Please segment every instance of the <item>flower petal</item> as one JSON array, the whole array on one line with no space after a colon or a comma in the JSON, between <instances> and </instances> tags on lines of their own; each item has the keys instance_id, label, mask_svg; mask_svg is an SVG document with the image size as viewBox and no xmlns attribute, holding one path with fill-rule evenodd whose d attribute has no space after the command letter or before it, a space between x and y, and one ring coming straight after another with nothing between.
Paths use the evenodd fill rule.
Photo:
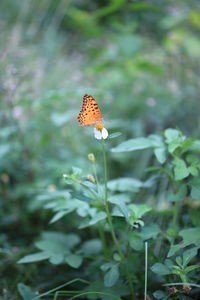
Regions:
<instances>
[{"instance_id":1,"label":"flower petal","mask_svg":"<svg viewBox=\"0 0 200 300\"><path fill-rule=\"evenodd\" d=\"M106 128L103 128L101 132L103 140L104 138L105 140L108 136L108 132Z\"/></svg>"},{"instance_id":2,"label":"flower petal","mask_svg":"<svg viewBox=\"0 0 200 300\"><path fill-rule=\"evenodd\" d=\"M102 132L98 130L95 128L94 129L94 137L97 139L102 139Z\"/></svg>"}]
</instances>

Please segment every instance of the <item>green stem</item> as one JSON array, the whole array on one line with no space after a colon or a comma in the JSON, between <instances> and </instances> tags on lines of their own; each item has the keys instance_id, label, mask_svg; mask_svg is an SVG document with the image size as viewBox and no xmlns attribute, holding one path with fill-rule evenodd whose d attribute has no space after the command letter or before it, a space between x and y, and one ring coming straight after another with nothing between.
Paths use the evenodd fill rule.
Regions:
<instances>
[{"instance_id":1,"label":"green stem","mask_svg":"<svg viewBox=\"0 0 200 300\"><path fill-rule=\"evenodd\" d=\"M50 290L32 298L32 300L38 299L44 296L46 296L52 293L53 292L57 291L57 290L62 288L66 286L74 283L75 282L79 282L84 283L88 285L90 284L90 282L82 279L81 278L78 278L74 279L68 282L58 286L57 287Z\"/></svg>"},{"instance_id":2,"label":"green stem","mask_svg":"<svg viewBox=\"0 0 200 300\"><path fill-rule=\"evenodd\" d=\"M124 261L125 257L122 251L119 243L115 234L114 227L113 228L112 218L109 207L108 194L107 183L108 179L107 170L107 163L106 154L105 143L103 139L101 141L103 154L104 170L104 189L105 194L104 196L105 206L108 222L110 229L111 235L114 242L116 248L121 259L121 261ZM129 266L125 265L125 269L127 278L129 285L132 297L132 299L135 299L134 290L132 282L130 273L129 272L128 267Z\"/></svg>"},{"instance_id":3,"label":"green stem","mask_svg":"<svg viewBox=\"0 0 200 300\"><path fill-rule=\"evenodd\" d=\"M107 186L108 177L107 172L107 163L106 154L105 143L103 139L101 140L103 153L104 170L104 185L105 199L105 203L109 202L108 201Z\"/></svg>"},{"instance_id":4,"label":"green stem","mask_svg":"<svg viewBox=\"0 0 200 300\"><path fill-rule=\"evenodd\" d=\"M177 235L178 227L178 215L180 210L181 202L182 201L178 200L175 202L173 214L172 225L172 226L174 233L175 237Z\"/></svg>"},{"instance_id":5,"label":"green stem","mask_svg":"<svg viewBox=\"0 0 200 300\"><path fill-rule=\"evenodd\" d=\"M132 282L132 279L127 265L124 267L126 267L125 272L126 270L126 275L130 289L131 295L133 300L135 299L134 290Z\"/></svg>"},{"instance_id":6,"label":"green stem","mask_svg":"<svg viewBox=\"0 0 200 300\"><path fill-rule=\"evenodd\" d=\"M105 234L103 229L102 224L99 223L98 226L99 235L101 240L103 250L104 254L104 256L107 260L109 255L108 252L108 247L107 249Z\"/></svg>"},{"instance_id":7,"label":"green stem","mask_svg":"<svg viewBox=\"0 0 200 300\"><path fill-rule=\"evenodd\" d=\"M99 194L99 182L97 174L97 167L95 162L93 162L93 167L94 175L97 187L97 190Z\"/></svg>"},{"instance_id":8,"label":"green stem","mask_svg":"<svg viewBox=\"0 0 200 300\"><path fill-rule=\"evenodd\" d=\"M107 169L107 163L106 154L105 143L103 139L101 140L102 142L103 157L104 165L104 190L105 194L104 199L105 203L105 207L108 220L112 237L121 260L124 260L124 256L117 239L115 234L112 221L112 217L110 213L109 206L108 197L107 180L108 182Z\"/></svg>"},{"instance_id":9,"label":"green stem","mask_svg":"<svg viewBox=\"0 0 200 300\"><path fill-rule=\"evenodd\" d=\"M127 278L129 285L131 293L132 299L135 299L134 290L133 284L132 282L132 278L127 265L126 263L126 270L125 268ZM126 258L128 262L130 259L130 254L131 248L130 250L130 245L129 242L126 248L127 249L126 252ZM131 228L131 226L129 225L125 234L128 236L130 232Z\"/></svg>"},{"instance_id":10,"label":"green stem","mask_svg":"<svg viewBox=\"0 0 200 300\"><path fill-rule=\"evenodd\" d=\"M144 296L144 300L148 299L147 298L147 280L148 264L148 244L149 243L145 242L145 281Z\"/></svg>"},{"instance_id":11,"label":"green stem","mask_svg":"<svg viewBox=\"0 0 200 300\"><path fill-rule=\"evenodd\" d=\"M181 281L183 282L187 282L187 276L183 274L180 274Z\"/></svg>"},{"instance_id":12,"label":"green stem","mask_svg":"<svg viewBox=\"0 0 200 300\"><path fill-rule=\"evenodd\" d=\"M108 250L107 248L105 235L101 222L100 224L99 222L98 227L99 234L101 241L104 254L104 256L107 260L108 256ZM91 164L93 164L93 167L94 175L97 187L98 195L100 195L99 182L97 172L97 166L95 162L95 161Z\"/></svg>"},{"instance_id":13,"label":"green stem","mask_svg":"<svg viewBox=\"0 0 200 300\"><path fill-rule=\"evenodd\" d=\"M95 193L97 192L95 192L90 188L86 185L80 181L76 181L78 180L74 181L78 183L85 188L93 195L96 200L98 200L98 195Z\"/></svg>"}]
</instances>

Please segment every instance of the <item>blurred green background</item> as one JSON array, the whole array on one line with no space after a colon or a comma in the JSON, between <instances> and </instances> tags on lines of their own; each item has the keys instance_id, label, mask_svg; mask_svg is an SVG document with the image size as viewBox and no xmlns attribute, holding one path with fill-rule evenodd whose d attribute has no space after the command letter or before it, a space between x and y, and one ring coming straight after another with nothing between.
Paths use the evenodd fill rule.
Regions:
<instances>
[{"instance_id":1,"label":"blurred green background","mask_svg":"<svg viewBox=\"0 0 200 300\"><path fill-rule=\"evenodd\" d=\"M196 0L131 1L121 0L96 1L88 0L1 0L0 5L0 153L0 179L1 207L0 214L1 232L0 236L1 252L0 270L2 275L3 299L18 299L16 288L17 282L24 282L42 289L47 289L63 280L63 275L66 271L65 267L52 267L47 263L42 263L39 269L34 265L17 265L16 261L25 254L30 253L33 248L33 242L43 230L55 230L67 232L75 223L69 215L67 223L62 221L52 225L48 224L52 214L43 208L46 200L51 199L51 193L66 188L61 175L68 172L73 165L88 170L87 153L94 152L98 154L98 145L92 136L92 128L83 128L79 126L76 119L82 104L82 98L85 93L93 95L99 103L109 132L122 131L118 142L131 138L159 132L168 127L180 128L187 136L198 138L200 126L199 114L200 110L199 88L200 72L200 2ZM112 155L109 167L110 178L126 175L144 179L149 157L146 151L144 154ZM65 280L74 277L73 272L69 270ZM116 140L112 140L110 146L116 145Z\"/></svg>"}]
</instances>

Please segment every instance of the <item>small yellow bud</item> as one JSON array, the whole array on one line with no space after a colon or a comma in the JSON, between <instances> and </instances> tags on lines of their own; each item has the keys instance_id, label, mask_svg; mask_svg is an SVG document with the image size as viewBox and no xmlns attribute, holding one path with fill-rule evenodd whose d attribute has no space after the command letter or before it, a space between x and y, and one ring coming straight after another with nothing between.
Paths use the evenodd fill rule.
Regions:
<instances>
[{"instance_id":1,"label":"small yellow bud","mask_svg":"<svg viewBox=\"0 0 200 300\"><path fill-rule=\"evenodd\" d=\"M95 179L93 175L89 175L88 174L87 179L93 183L95 183Z\"/></svg>"},{"instance_id":2,"label":"small yellow bud","mask_svg":"<svg viewBox=\"0 0 200 300\"><path fill-rule=\"evenodd\" d=\"M93 153L89 153L91 154L88 154L88 160L93 161L91 162L95 162L95 157Z\"/></svg>"},{"instance_id":3,"label":"small yellow bud","mask_svg":"<svg viewBox=\"0 0 200 300\"><path fill-rule=\"evenodd\" d=\"M183 285L183 290L185 293L189 293L191 290L192 289L190 285Z\"/></svg>"}]
</instances>

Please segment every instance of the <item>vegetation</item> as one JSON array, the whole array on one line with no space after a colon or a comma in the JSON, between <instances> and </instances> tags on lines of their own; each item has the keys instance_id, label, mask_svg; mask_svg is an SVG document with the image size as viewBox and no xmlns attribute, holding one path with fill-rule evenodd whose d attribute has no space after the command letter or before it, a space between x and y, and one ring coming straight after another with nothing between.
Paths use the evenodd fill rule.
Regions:
<instances>
[{"instance_id":1,"label":"vegetation","mask_svg":"<svg viewBox=\"0 0 200 300\"><path fill-rule=\"evenodd\" d=\"M200 247L200 141L199 136L200 124L199 119L200 103L199 99L200 47L199 35L200 27L200 1L136 1L114 0L105 1L29 0L25 1L11 0L1 0L0 7L1 24L0 43L1 54L0 61L0 157L1 231L0 235L1 249L0 255L1 289L1 300L61 299L101 299L105 300L174 299L199 299L200 289L200 268L198 252ZM93 126L83 127L79 126L77 119L82 103L82 97L86 93L95 97L101 109L109 135L107 139L96 140L93 134Z\"/></svg>"}]
</instances>

